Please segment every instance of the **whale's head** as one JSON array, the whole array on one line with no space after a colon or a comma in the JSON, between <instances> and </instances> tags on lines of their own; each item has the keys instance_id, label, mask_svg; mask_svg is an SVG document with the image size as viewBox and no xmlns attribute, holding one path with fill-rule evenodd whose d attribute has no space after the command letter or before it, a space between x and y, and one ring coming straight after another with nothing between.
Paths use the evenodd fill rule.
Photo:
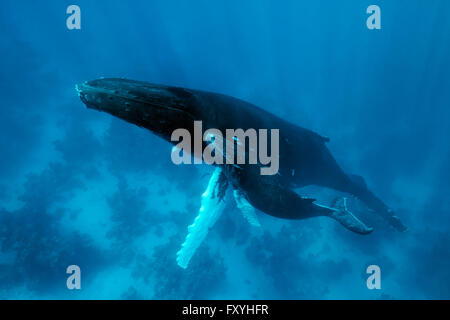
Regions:
<instances>
[{"instance_id":1,"label":"whale's head","mask_svg":"<svg viewBox=\"0 0 450 320\"><path fill-rule=\"evenodd\" d=\"M199 118L193 102L195 99L194 95L186 89L166 86L124 79L108 78L104 78L85 82L76 85L76 89L80 98L85 105L89 108L105 112L141 127L147 128L156 134L168 140L175 129L180 128L185 128L189 130L193 125L194 120Z\"/></svg>"}]
</instances>

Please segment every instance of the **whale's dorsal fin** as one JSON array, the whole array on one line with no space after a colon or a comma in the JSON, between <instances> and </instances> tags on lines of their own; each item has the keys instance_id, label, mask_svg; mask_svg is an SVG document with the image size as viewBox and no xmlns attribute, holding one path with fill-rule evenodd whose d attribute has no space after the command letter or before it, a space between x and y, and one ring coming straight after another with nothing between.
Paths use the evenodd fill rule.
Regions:
<instances>
[{"instance_id":1,"label":"whale's dorsal fin","mask_svg":"<svg viewBox=\"0 0 450 320\"><path fill-rule=\"evenodd\" d=\"M208 186L202 196L201 205L199 212L193 223L188 228L188 234L181 248L177 253L177 264L183 268L187 268L189 262L196 250L204 240L209 230L215 223L223 212L225 205L225 196L228 182L221 168L217 167L214 172L209 181Z\"/></svg>"}]
</instances>

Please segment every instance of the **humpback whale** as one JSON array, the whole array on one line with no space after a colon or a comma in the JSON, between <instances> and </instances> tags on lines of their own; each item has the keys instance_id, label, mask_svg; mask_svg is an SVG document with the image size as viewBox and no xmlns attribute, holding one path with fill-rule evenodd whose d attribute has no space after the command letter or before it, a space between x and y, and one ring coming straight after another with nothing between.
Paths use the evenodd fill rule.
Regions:
<instances>
[{"instance_id":1,"label":"humpback whale","mask_svg":"<svg viewBox=\"0 0 450 320\"><path fill-rule=\"evenodd\" d=\"M406 227L388 206L370 191L362 177L344 172L333 157L327 147L328 138L284 120L248 102L222 94L216 93L118 78L104 78L85 82L75 86L82 102L89 108L108 113L150 131L169 142L173 143L171 136L175 129L184 128L193 134L195 121L202 121L204 128L216 128L224 132L227 128L257 129L279 129L279 172L274 175L260 175L261 164L228 165L228 164L216 165L205 192L203 193L199 212L193 224L188 227L188 234L177 256L177 262L181 267L186 268L193 254L225 208L225 196L227 189L232 189L237 207L252 226L260 226L255 209L272 216L285 219L303 219L323 216L332 218L348 229L359 234L369 234L374 229L362 223L348 208L346 198L339 199L329 206L317 203L315 199L302 197L293 189L309 185L331 188L352 195L364 203L370 211L382 217L398 231L406 231Z\"/></svg>"}]
</instances>

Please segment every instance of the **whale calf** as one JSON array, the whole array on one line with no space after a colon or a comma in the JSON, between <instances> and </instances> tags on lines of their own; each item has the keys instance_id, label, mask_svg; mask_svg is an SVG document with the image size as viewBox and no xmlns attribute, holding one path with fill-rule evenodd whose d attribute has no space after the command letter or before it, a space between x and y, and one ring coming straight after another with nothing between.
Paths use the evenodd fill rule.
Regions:
<instances>
[{"instance_id":1,"label":"whale calf","mask_svg":"<svg viewBox=\"0 0 450 320\"><path fill-rule=\"evenodd\" d=\"M194 134L194 121L201 121L205 129L216 128L223 132L227 129L279 129L279 172L274 175L260 175L261 164L244 164L239 166L226 164L217 165L202 198L202 204L195 222L187 228L189 232L176 260L181 267L186 268L191 258L209 230L214 224L224 209L225 195L228 188L232 189L237 206L252 225L259 226L255 209L278 218L289 219L303 219L322 216L333 218L351 231L361 234L368 234L373 230L362 222L348 209L345 198L340 199L331 206L320 204L313 199L303 197L295 192L295 188L312 185L330 188L350 194L364 203L370 211L381 216L393 227L399 231L406 231L406 228L392 210L370 191L362 177L344 172L333 157L326 145L329 139L309 130L286 121L248 102L222 94L118 78L104 78L77 84L76 89L82 102L89 108L108 113L150 131L172 144L171 136L175 129L183 128Z\"/></svg>"}]
</instances>

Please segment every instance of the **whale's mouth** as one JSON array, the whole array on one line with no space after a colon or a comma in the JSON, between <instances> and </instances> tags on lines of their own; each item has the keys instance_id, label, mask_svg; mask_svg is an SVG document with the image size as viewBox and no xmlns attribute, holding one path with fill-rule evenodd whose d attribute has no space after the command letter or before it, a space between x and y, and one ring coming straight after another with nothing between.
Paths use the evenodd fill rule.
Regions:
<instances>
[{"instance_id":1,"label":"whale's mouth","mask_svg":"<svg viewBox=\"0 0 450 320\"><path fill-rule=\"evenodd\" d=\"M149 110L155 109L156 114L166 111L178 112L182 112L190 115L190 113L185 105L170 88L157 85L152 86L147 84L146 86L135 84L140 82L123 79L98 79L100 80L86 81L75 86L77 93L81 100L88 108L111 113L122 109L129 110L133 107L139 106Z\"/></svg>"},{"instance_id":2,"label":"whale's mouth","mask_svg":"<svg viewBox=\"0 0 450 320\"><path fill-rule=\"evenodd\" d=\"M79 97L84 104L88 107L89 107L89 100L87 94L87 84L86 82L84 83L75 85L75 88L77 92Z\"/></svg>"},{"instance_id":3,"label":"whale's mouth","mask_svg":"<svg viewBox=\"0 0 450 320\"><path fill-rule=\"evenodd\" d=\"M114 93L100 87L92 86L88 81L75 85L75 87L77 92L80 99L85 105L87 107L93 109L99 110L103 110L106 106L105 100L100 97L103 95L107 97L109 96L113 97Z\"/></svg>"},{"instance_id":4,"label":"whale's mouth","mask_svg":"<svg viewBox=\"0 0 450 320\"><path fill-rule=\"evenodd\" d=\"M174 130L181 128L190 128L197 117L194 117L195 111L189 98L189 91L183 92L168 86L146 83L130 80L109 78L111 79L99 79L80 83L75 86L78 95L87 108L107 113L115 117L149 130L169 141Z\"/></svg>"}]
</instances>

